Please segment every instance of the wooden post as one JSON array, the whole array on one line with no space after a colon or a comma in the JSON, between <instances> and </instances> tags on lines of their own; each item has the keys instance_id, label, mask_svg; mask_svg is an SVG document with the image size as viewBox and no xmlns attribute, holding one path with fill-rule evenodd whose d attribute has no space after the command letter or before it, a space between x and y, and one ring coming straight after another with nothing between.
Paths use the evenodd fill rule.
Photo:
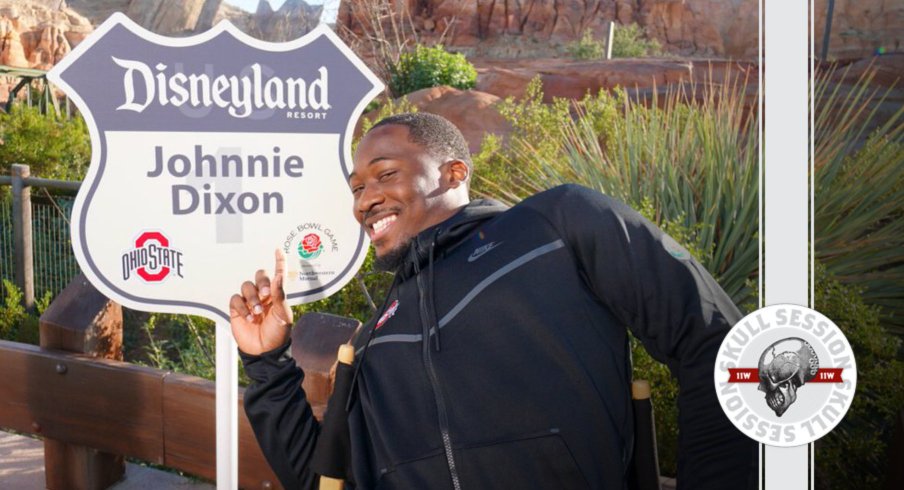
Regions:
<instances>
[{"instance_id":1,"label":"wooden post","mask_svg":"<svg viewBox=\"0 0 904 490\"><path fill-rule=\"evenodd\" d=\"M607 40L606 47L606 59L608 60L612 59L612 48L614 39L614 35L615 25L614 21L610 21L608 24Z\"/></svg>"},{"instance_id":2,"label":"wooden post","mask_svg":"<svg viewBox=\"0 0 904 490\"><path fill-rule=\"evenodd\" d=\"M828 55L831 31L832 29L834 6L834 0L828 0L828 6L821 53L821 58L824 63L828 60Z\"/></svg>"},{"instance_id":3,"label":"wooden post","mask_svg":"<svg viewBox=\"0 0 904 490\"><path fill-rule=\"evenodd\" d=\"M32 209L30 195L30 187L25 184L24 179L30 177L30 169L28 165L12 164L13 215L15 258L15 272L16 284L22 291L24 295L24 306L31 310L34 306L34 274L32 220Z\"/></svg>"},{"instance_id":4,"label":"wooden post","mask_svg":"<svg viewBox=\"0 0 904 490\"><path fill-rule=\"evenodd\" d=\"M99 292L80 274L61 292L40 318L40 347L80 353L99 358L122 360L122 309L120 305L108 299ZM121 479L126 471L123 456L102 452L91 448L45 438L45 467L46 489L51 490L100 490L105 489ZM104 413L98 413L96 417L103 417Z\"/></svg>"}]
</instances>

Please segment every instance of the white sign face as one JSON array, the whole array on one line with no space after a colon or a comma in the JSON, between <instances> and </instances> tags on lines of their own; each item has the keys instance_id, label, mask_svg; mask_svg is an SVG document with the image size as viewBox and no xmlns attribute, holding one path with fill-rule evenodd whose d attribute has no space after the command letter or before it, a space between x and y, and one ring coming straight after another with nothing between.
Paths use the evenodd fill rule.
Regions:
<instances>
[{"instance_id":1,"label":"white sign face","mask_svg":"<svg viewBox=\"0 0 904 490\"><path fill-rule=\"evenodd\" d=\"M287 256L286 294L290 304L314 301L338 291L354 276L366 256L368 239L352 215L352 197L346 182L351 167L350 144L354 123L368 103L384 86L330 29L324 26L291 43L274 44L252 39L225 21L203 34L188 38L168 38L148 32L121 14L113 15L47 75L77 103L89 126L93 150L91 167L76 200L71 222L73 246L81 269L100 292L132 309L195 314L228 321L228 300L257 269L272 271L274 249L281 248Z\"/></svg>"}]
</instances>

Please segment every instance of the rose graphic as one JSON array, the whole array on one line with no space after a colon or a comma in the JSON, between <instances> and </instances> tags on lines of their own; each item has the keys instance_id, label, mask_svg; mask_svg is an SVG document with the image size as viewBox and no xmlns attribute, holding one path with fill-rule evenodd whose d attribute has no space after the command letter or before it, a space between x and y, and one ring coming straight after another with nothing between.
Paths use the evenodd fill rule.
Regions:
<instances>
[{"instance_id":1,"label":"rose graphic","mask_svg":"<svg viewBox=\"0 0 904 490\"><path fill-rule=\"evenodd\" d=\"M298 248L298 252L301 257L306 260L310 260L319 256L323 252L323 248L319 235L312 233L305 236L299 244Z\"/></svg>"}]
</instances>

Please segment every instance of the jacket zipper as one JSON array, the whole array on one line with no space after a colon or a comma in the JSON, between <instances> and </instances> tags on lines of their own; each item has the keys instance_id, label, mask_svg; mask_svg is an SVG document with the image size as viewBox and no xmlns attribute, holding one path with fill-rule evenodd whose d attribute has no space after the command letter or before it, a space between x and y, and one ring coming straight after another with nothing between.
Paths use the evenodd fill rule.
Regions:
<instances>
[{"instance_id":1,"label":"jacket zipper","mask_svg":"<svg viewBox=\"0 0 904 490\"><path fill-rule=\"evenodd\" d=\"M414 265L419 298L419 308L422 326L422 355L425 368L433 391L438 413L439 425L446 459L454 490L462 490L453 455L446 406L439 387L439 380L432 362L432 358L429 339L430 328L433 324L428 313L427 300L418 258L418 242L414 239Z\"/></svg>"}]
</instances>

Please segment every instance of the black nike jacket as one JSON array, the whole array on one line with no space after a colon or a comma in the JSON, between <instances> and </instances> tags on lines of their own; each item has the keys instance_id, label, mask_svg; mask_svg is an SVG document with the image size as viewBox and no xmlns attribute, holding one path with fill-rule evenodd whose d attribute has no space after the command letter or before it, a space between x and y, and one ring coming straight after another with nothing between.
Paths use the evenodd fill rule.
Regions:
<instances>
[{"instance_id":1,"label":"black nike jacket","mask_svg":"<svg viewBox=\"0 0 904 490\"><path fill-rule=\"evenodd\" d=\"M493 201L475 200L447 221L418 234L381 311L364 328L356 341L358 373L347 404L330 404L328 410L347 415L350 452L349 487L364 489L624 489L633 440L630 352L626 327L636 336L655 359L667 364L680 383L678 484L681 489L736 489L755 484L756 445L733 427L718 405L713 380L714 359L724 335L741 314L705 269L678 244L626 205L581 186L565 185L536 195L509 209ZM252 384L245 393L245 408L264 452L285 487L292 489L314 489L317 479L310 463L320 429L299 386L303 374L287 356L288 345L260 356L241 355Z\"/></svg>"}]
</instances>

